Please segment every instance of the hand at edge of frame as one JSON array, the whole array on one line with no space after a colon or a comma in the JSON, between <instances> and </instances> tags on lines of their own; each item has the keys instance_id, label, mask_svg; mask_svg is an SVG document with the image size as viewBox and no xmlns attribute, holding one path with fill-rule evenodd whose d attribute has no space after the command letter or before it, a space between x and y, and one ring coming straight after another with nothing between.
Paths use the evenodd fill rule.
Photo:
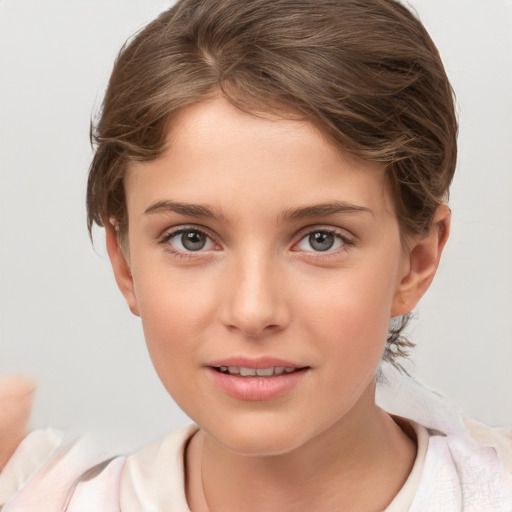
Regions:
<instances>
[{"instance_id":1,"label":"hand at edge of frame","mask_svg":"<svg viewBox=\"0 0 512 512\"><path fill-rule=\"evenodd\" d=\"M0 472L28 432L28 425L32 404L32 398L35 387L35 383L31 379L24 376L15 376L3 377L0 381Z\"/></svg>"}]
</instances>

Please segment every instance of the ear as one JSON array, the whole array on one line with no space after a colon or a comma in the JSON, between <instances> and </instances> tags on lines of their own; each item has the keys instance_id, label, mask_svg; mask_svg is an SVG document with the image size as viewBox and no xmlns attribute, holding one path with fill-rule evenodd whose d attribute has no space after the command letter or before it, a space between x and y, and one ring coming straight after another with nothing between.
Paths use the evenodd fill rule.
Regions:
<instances>
[{"instance_id":1,"label":"ear","mask_svg":"<svg viewBox=\"0 0 512 512\"><path fill-rule=\"evenodd\" d=\"M118 233L107 223L105 228L106 234L106 244L107 250L113 269L117 284L125 299L132 313L137 316L140 316L140 313L134 287L133 277L131 271L130 265L125 256L119 242Z\"/></svg>"},{"instance_id":2,"label":"ear","mask_svg":"<svg viewBox=\"0 0 512 512\"><path fill-rule=\"evenodd\" d=\"M392 316L400 316L410 312L417 304L429 287L434 277L440 262L441 255L449 235L451 216L451 212L447 205L440 205L436 211L431 228L427 235L419 236L410 240L408 250L408 264L404 275L396 291L392 307Z\"/></svg>"}]
</instances>

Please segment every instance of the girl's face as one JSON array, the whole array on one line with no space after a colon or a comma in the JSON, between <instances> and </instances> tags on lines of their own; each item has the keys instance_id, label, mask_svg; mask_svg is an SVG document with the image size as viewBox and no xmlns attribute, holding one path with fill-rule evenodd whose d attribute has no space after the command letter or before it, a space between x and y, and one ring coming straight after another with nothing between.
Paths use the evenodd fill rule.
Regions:
<instances>
[{"instance_id":1,"label":"girl's face","mask_svg":"<svg viewBox=\"0 0 512 512\"><path fill-rule=\"evenodd\" d=\"M399 312L401 281L409 271L409 259L401 244L399 229L382 167L338 153L309 122L257 117L242 112L219 98L187 108L174 121L168 139L168 150L156 161L132 166L125 181L129 219L126 272L117 268L117 279L133 312L141 316L149 351L160 378L177 403L203 430L225 447L244 454L275 454L288 452L356 417L364 418L373 405L374 374L384 348L391 315Z\"/></svg>"}]
</instances>

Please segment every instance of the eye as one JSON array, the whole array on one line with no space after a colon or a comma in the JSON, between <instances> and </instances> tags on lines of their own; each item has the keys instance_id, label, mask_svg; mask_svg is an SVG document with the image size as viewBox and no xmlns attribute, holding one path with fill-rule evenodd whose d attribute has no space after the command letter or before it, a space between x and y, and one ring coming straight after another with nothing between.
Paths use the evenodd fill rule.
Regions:
<instances>
[{"instance_id":1,"label":"eye","mask_svg":"<svg viewBox=\"0 0 512 512\"><path fill-rule=\"evenodd\" d=\"M348 239L339 233L329 230L317 230L309 233L301 239L296 246L297 250L306 251L322 252L333 251L342 247L346 244L351 243Z\"/></svg>"},{"instance_id":2,"label":"eye","mask_svg":"<svg viewBox=\"0 0 512 512\"><path fill-rule=\"evenodd\" d=\"M196 228L182 228L175 231L165 233L159 242L169 245L175 252L195 252L212 249L216 247L216 245L206 233Z\"/></svg>"}]
</instances>

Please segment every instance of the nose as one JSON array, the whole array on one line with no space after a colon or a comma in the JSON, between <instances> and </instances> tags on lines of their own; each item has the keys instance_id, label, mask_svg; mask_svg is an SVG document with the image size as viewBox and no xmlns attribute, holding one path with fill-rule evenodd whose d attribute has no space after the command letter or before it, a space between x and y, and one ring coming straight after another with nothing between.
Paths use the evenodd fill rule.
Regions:
<instances>
[{"instance_id":1,"label":"nose","mask_svg":"<svg viewBox=\"0 0 512 512\"><path fill-rule=\"evenodd\" d=\"M260 338L285 329L289 322L289 311L287 305L286 292L282 273L276 264L268 257L253 254L244 258L240 258L232 265L226 268L226 279L223 285L223 294L224 298L221 310L221 321L230 331L237 332L247 338Z\"/></svg>"}]
</instances>

